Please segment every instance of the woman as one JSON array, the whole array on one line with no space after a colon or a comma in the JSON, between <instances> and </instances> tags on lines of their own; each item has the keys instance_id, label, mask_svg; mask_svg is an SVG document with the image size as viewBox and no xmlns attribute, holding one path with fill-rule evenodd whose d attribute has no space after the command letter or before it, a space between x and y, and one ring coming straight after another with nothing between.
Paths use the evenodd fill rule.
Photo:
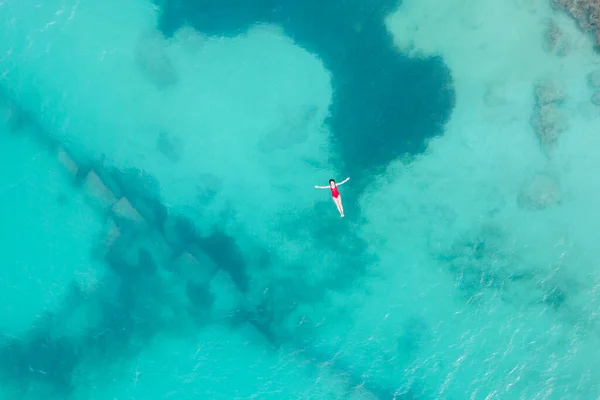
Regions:
<instances>
[{"instance_id":1,"label":"woman","mask_svg":"<svg viewBox=\"0 0 600 400\"><path fill-rule=\"evenodd\" d=\"M320 189L330 189L332 194L333 200L336 205L338 210L340 213L341 217L344 217L344 212L342 203L341 196L338 190L338 186L343 184L347 182L350 178L348 177L343 181L338 184L337 185L334 179L329 179L329 186L315 186L315 188Z\"/></svg>"}]
</instances>

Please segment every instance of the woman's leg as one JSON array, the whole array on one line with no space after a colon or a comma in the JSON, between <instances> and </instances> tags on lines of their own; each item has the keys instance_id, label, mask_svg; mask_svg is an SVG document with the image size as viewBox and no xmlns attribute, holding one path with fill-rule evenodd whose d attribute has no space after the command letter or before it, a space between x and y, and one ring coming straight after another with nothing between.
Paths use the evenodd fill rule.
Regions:
<instances>
[{"instance_id":1,"label":"woman's leg","mask_svg":"<svg viewBox=\"0 0 600 400\"><path fill-rule=\"evenodd\" d=\"M333 199L340 214L343 218L344 214L343 209L341 201L341 196L336 197L338 198L333 198Z\"/></svg>"},{"instance_id":2,"label":"woman's leg","mask_svg":"<svg viewBox=\"0 0 600 400\"><path fill-rule=\"evenodd\" d=\"M343 208L341 195L337 198L338 202L339 203L338 208L342 217L344 217L344 210Z\"/></svg>"},{"instance_id":3,"label":"woman's leg","mask_svg":"<svg viewBox=\"0 0 600 400\"><path fill-rule=\"evenodd\" d=\"M333 201L337 208L341 215L341 212L339 204L338 198L332 197Z\"/></svg>"}]
</instances>

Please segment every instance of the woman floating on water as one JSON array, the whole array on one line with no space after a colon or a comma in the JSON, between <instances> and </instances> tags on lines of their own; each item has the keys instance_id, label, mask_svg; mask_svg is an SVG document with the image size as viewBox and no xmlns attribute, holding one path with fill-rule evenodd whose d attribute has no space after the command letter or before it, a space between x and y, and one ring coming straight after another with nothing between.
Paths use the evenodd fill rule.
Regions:
<instances>
[{"instance_id":1,"label":"woman floating on water","mask_svg":"<svg viewBox=\"0 0 600 400\"><path fill-rule=\"evenodd\" d=\"M315 186L315 188L320 189L330 189L332 194L333 200L336 205L338 210L340 213L341 217L344 217L344 212L342 203L341 196L338 190L338 186L343 184L347 182L350 178L349 177L344 180L337 185L334 179L329 179L329 186Z\"/></svg>"}]
</instances>

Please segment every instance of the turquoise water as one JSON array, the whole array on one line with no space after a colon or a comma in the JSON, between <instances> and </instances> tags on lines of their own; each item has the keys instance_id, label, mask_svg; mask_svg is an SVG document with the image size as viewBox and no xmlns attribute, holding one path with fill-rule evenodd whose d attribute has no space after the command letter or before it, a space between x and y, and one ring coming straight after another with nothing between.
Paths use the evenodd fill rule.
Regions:
<instances>
[{"instance_id":1,"label":"turquoise water","mask_svg":"<svg viewBox=\"0 0 600 400\"><path fill-rule=\"evenodd\" d=\"M2 195L0 399L591 399L600 397L598 228L600 187L597 183L600 110L592 101L595 90L587 75L600 69L594 42L546 0L460 1L421 0L356 2L256 2L172 1L6 0L0 3L0 138ZM350 181L340 188L347 215L341 220L327 192L312 188L350 175ZM557 38L554 48L548 40L551 27Z\"/></svg>"}]
</instances>

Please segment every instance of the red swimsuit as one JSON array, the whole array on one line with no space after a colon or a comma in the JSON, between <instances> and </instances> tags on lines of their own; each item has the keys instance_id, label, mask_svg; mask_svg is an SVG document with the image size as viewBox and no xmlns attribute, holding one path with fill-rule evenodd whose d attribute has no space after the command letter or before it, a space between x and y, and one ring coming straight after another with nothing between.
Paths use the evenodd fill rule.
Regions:
<instances>
[{"instance_id":1,"label":"red swimsuit","mask_svg":"<svg viewBox=\"0 0 600 400\"><path fill-rule=\"evenodd\" d=\"M333 187L330 186L330 188L332 195L333 198L338 198L339 196L339 192L336 184L335 186L335 183Z\"/></svg>"}]
</instances>

